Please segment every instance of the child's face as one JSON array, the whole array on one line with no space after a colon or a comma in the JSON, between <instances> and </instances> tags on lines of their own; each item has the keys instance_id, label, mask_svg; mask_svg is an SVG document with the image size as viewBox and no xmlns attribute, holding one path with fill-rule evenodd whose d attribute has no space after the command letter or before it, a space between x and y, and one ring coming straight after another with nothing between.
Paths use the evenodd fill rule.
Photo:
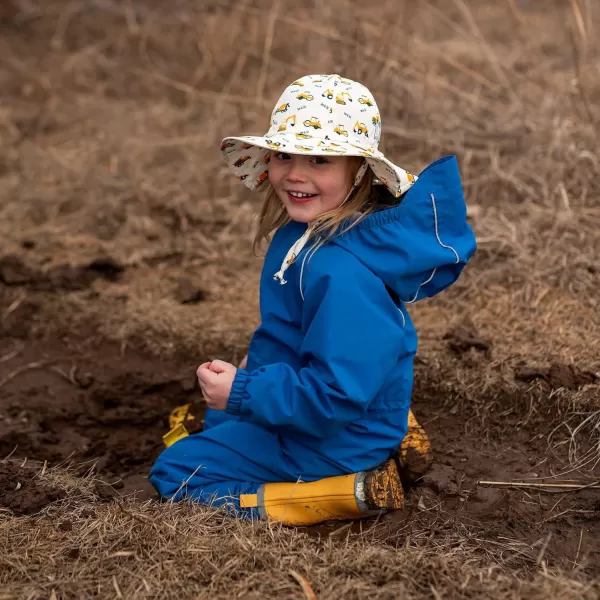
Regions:
<instances>
[{"instance_id":1,"label":"child's face","mask_svg":"<svg viewBox=\"0 0 600 600\"><path fill-rule=\"evenodd\" d=\"M272 186L293 221L307 223L312 221L322 214L340 206L349 192L353 178L361 159L357 157L321 156L298 155L272 151L269 167L269 178Z\"/></svg>"}]
</instances>

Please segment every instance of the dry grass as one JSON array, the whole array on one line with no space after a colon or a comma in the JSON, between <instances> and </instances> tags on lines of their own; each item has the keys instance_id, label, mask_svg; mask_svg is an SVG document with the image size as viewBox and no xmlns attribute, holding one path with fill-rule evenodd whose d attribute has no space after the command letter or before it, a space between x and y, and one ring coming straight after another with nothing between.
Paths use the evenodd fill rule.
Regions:
<instances>
[{"instance_id":1,"label":"dry grass","mask_svg":"<svg viewBox=\"0 0 600 600\"><path fill-rule=\"evenodd\" d=\"M384 149L394 161L416 172L443 153L459 155L471 220L479 240L479 250L459 282L438 299L414 306L413 315L421 335L415 399L436 398L461 418L484 427L510 417L518 428L541 418L559 427L549 442L557 449L569 443L571 464L590 470L599 456L600 395L597 383L576 389L514 379L517 369L561 364L600 374L600 203L600 116L599 7L593 0L506 0L501 2L380 0L364 6L335 0L326 3L255 0L162 3L155 0L11 1L0 15L0 256L16 254L44 274L61 264L84 265L99 257L111 257L126 268L119 282L99 278L81 291L0 286L0 326L12 335L52 337L66 333L137 346L158 356L239 359L258 320L257 282L262 261L250 255L254 214L260 201L226 175L217 146L224 135L264 132L276 96L294 78L312 72L338 72L365 83L374 92L383 114ZM303 575L320 598L595 598L598 592L581 573L557 573L540 559L540 549L509 540L496 546L455 522L447 529L426 526L407 537L386 534L384 523L361 535L319 540L285 529L230 521L220 514L183 505L98 504L84 485L64 481L69 499L35 517L2 517L1 597L304 597L292 569ZM443 335L464 323L489 342L490 352L450 353ZM192 285L207 293L202 304L181 304L181 287Z\"/></svg>"},{"instance_id":2,"label":"dry grass","mask_svg":"<svg viewBox=\"0 0 600 600\"><path fill-rule=\"evenodd\" d=\"M498 599L537 598L593 599L600 589L585 581L576 570L566 575L548 567L543 560L543 539L533 546L505 538L494 544L481 539L481 528L453 523L440 513L435 524L412 524L405 539L391 538L385 520L358 534L342 528L317 538L299 531L261 522L236 522L220 511L181 504L140 503L131 498L102 504L95 498L93 479L73 479L63 470L49 470L37 480L67 491L67 498L38 515L16 519L4 517L0 525L0 578L3 598L70 598L95 597L140 598L264 598L310 598L310 590L319 598L489 598Z\"/></svg>"}]
</instances>

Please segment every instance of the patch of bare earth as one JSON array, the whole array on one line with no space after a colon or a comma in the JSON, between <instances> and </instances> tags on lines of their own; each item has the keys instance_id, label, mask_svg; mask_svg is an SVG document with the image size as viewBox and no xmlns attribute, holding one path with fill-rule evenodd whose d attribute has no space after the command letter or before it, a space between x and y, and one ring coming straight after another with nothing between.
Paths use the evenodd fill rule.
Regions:
<instances>
[{"instance_id":1,"label":"patch of bare earth","mask_svg":"<svg viewBox=\"0 0 600 600\"><path fill-rule=\"evenodd\" d=\"M247 2L64 1L10 0L0 8L0 457L0 596L8 598L137 597L187 598L274 597L365 598L597 598L600 562L600 303L600 195L598 7L589 1L421 2L382 0L370 4ZM234 133L264 133L271 108L284 85L307 72L339 72L372 88L382 111L385 153L415 172L443 154L457 153L479 250L458 283L441 297L410 309L420 333L414 400L415 413L432 438L436 462L431 472L408 494L405 509L378 519L291 531L275 524L239 522L211 509L158 503L145 477L160 448L169 410L198 397L194 368L209 357L238 362L258 321L258 277L262 262L249 251L260 198L246 193L224 170L217 148L222 137Z\"/></svg>"}]
</instances>

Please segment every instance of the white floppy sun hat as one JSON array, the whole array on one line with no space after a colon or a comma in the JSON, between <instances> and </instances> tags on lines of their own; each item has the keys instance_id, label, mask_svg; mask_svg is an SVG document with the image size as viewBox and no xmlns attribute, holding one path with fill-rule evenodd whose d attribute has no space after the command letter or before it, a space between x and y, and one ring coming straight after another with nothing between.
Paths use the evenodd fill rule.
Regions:
<instances>
[{"instance_id":1,"label":"white floppy sun hat","mask_svg":"<svg viewBox=\"0 0 600 600\"><path fill-rule=\"evenodd\" d=\"M270 156L270 151L275 150L292 154L355 156L363 156L379 181L396 197L408 190L416 179L411 173L393 164L378 149L381 133L381 120L378 108L373 96L367 88L360 83L332 74L328 75L307 75L295 81L287 87L279 99L273 111L269 130L265 136L226 137L222 142L221 150L226 161L238 178L250 189L261 190L267 185Z\"/></svg>"}]
</instances>

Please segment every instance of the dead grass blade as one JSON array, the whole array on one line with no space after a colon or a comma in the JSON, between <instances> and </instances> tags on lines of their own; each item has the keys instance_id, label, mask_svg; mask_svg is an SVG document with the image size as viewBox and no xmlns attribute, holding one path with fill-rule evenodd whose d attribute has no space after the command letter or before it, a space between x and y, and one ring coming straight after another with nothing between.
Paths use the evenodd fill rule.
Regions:
<instances>
[{"instance_id":1,"label":"dead grass blade","mask_svg":"<svg viewBox=\"0 0 600 600\"><path fill-rule=\"evenodd\" d=\"M306 599L309 600L316 600L316 596L310 584L306 579L306 578L296 571L291 569L289 572L292 577L298 582L301 587Z\"/></svg>"}]
</instances>

